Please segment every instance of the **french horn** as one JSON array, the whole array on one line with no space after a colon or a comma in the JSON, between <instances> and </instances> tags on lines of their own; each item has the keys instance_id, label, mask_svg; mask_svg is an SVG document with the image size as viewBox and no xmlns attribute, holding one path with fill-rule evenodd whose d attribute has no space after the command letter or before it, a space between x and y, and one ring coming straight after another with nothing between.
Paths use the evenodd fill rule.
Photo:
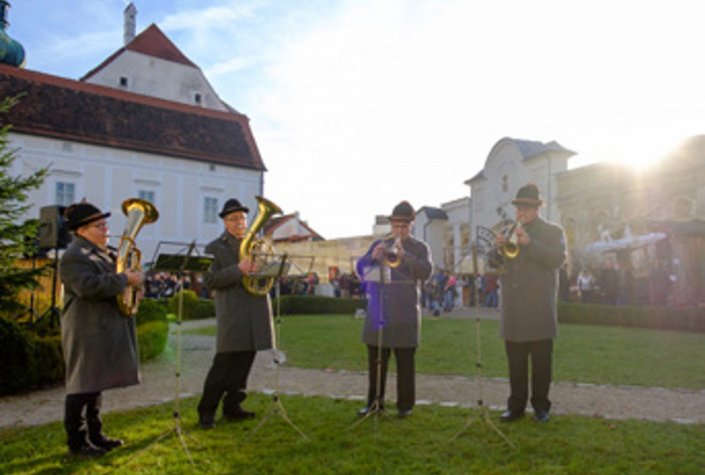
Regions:
<instances>
[{"instance_id":1,"label":"french horn","mask_svg":"<svg viewBox=\"0 0 705 475\"><path fill-rule=\"evenodd\" d=\"M157 221L159 214L157 209L153 204L138 198L129 198L122 203L122 210L127 218L126 227L121 237L117 251L116 270L118 274L129 270L137 272L141 271L141 252L136 245L135 239L144 225ZM139 307L140 295L143 290L129 286L116 298L120 312L127 317L132 317L136 315Z\"/></svg>"}]
</instances>

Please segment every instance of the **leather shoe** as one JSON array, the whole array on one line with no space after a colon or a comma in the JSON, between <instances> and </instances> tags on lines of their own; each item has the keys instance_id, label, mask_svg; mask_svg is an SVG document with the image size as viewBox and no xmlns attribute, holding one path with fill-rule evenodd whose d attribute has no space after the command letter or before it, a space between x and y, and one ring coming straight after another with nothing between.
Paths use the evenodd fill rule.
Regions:
<instances>
[{"instance_id":1,"label":"leather shoe","mask_svg":"<svg viewBox=\"0 0 705 475\"><path fill-rule=\"evenodd\" d=\"M509 410L507 410L501 414L500 419L503 422L510 422L515 421L524 417L524 412L517 412Z\"/></svg>"},{"instance_id":2,"label":"leather shoe","mask_svg":"<svg viewBox=\"0 0 705 475\"><path fill-rule=\"evenodd\" d=\"M398 417L403 419L404 418L410 417L412 414L412 409L408 409L406 410L399 410L398 413Z\"/></svg>"},{"instance_id":3,"label":"leather shoe","mask_svg":"<svg viewBox=\"0 0 705 475\"><path fill-rule=\"evenodd\" d=\"M214 417L213 415L200 415L199 418L199 422L198 424L201 429L208 430L215 428L215 424Z\"/></svg>"},{"instance_id":4,"label":"leather shoe","mask_svg":"<svg viewBox=\"0 0 705 475\"><path fill-rule=\"evenodd\" d=\"M96 447L90 444L86 443L85 444L75 447L69 449L71 454L77 458L90 459L99 457L103 456L106 452L104 449Z\"/></svg>"},{"instance_id":5,"label":"leather shoe","mask_svg":"<svg viewBox=\"0 0 705 475\"><path fill-rule=\"evenodd\" d=\"M534 417L535 421L542 423L546 423L550 420L550 416L548 411L536 411Z\"/></svg>"},{"instance_id":6,"label":"leather shoe","mask_svg":"<svg viewBox=\"0 0 705 475\"><path fill-rule=\"evenodd\" d=\"M104 436L99 439L95 441L91 439L91 443L97 447L106 451L106 452L121 446L125 443L120 439L114 439Z\"/></svg>"},{"instance_id":7,"label":"leather shoe","mask_svg":"<svg viewBox=\"0 0 705 475\"><path fill-rule=\"evenodd\" d=\"M244 410L244 409L240 408L240 409L234 412L230 413L224 413L223 415L226 420L230 422L235 422L250 419L254 419L256 415L254 412Z\"/></svg>"}]
</instances>

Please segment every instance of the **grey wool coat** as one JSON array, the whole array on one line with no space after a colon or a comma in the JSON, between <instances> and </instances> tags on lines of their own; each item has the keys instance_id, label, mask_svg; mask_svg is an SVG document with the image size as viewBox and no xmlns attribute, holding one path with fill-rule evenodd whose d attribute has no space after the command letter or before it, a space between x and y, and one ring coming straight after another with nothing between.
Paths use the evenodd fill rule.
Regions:
<instances>
[{"instance_id":1,"label":"grey wool coat","mask_svg":"<svg viewBox=\"0 0 705 475\"><path fill-rule=\"evenodd\" d=\"M399 266L391 269L383 267L384 279L380 279L380 264L372 258L372 251L380 241L375 241L364 256L358 261L356 270L364 285L368 301L367 312L362 335L362 342L367 345L378 347L381 335L381 346L385 348L416 348L419 343L421 312L419 301L420 285L430 276L432 268L428 246L422 241L410 237L402 242L405 255Z\"/></svg>"},{"instance_id":2,"label":"grey wool coat","mask_svg":"<svg viewBox=\"0 0 705 475\"><path fill-rule=\"evenodd\" d=\"M89 241L77 236L73 240L59 261L59 275L64 287L64 298L61 319L62 346L66 369L66 394L75 394L101 391L107 389L139 384L139 359L135 319L124 317L119 310L116 298L127 287L127 277L123 274L117 274L113 257Z\"/></svg>"},{"instance_id":3,"label":"grey wool coat","mask_svg":"<svg viewBox=\"0 0 705 475\"><path fill-rule=\"evenodd\" d=\"M252 296L242 286L242 273L238 267L240 240L225 231L221 236L207 245L205 252L214 258L209 271L204 274L204 282L207 287L215 292L215 299L217 332L216 353L243 351L255 351L273 348L273 328L271 305L269 295L261 296Z\"/></svg>"},{"instance_id":4,"label":"grey wool coat","mask_svg":"<svg viewBox=\"0 0 705 475\"><path fill-rule=\"evenodd\" d=\"M500 337L509 341L518 342L537 341L557 337L557 308L558 270L566 259L566 248L564 231L559 225L545 221L538 216L533 222L523 226L531 239L528 246L522 246L518 256L513 259L504 259L504 273L500 276L502 312L500 326Z\"/></svg>"}]
</instances>

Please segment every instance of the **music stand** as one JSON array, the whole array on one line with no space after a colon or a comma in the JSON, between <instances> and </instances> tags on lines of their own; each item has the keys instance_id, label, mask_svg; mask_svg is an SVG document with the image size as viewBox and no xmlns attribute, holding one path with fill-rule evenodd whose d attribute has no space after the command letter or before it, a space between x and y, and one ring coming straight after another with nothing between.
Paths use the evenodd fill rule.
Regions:
<instances>
[{"instance_id":1,"label":"music stand","mask_svg":"<svg viewBox=\"0 0 705 475\"><path fill-rule=\"evenodd\" d=\"M180 396L181 388L180 384L181 368L182 333L181 325L183 316L183 285L185 272L203 272L207 270L212 262L212 258L192 254L196 246L195 241L187 245L186 254L171 254L163 253L158 255L155 263L151 270L177 273L179 285L177 320L177 341L175 377L176 381L173 416L175 426L159 436L146 447L135 454L130 460L135 458L144 451L173 433L177 435L190 463L195 465L186 443L181 423L180 404Z\"/></svg>"},{"instance_id":2,"label":"music stand","mask_svg":"<svg viewBox=\"0 0 705 475\"><path fill-rule=\"evenodd\" d=\"M385 275L391 269L382 262L379 266L373 267L371 266L363 277L363 281L379 283L379 314L378 319L377 352L375 364L376 365L375 392L374 400L368 407L367 411L363 417L350 426L348 430L352 430L374 414L376 422L384 413L384 402L382 396L382 373L383 335L385 322L384 313L384 290L386 283Z\"/></svg>"},{"instance_id":3,"label":"music stand","mask_svg":"<svg viewBox=\"0 0 705 475\"><path fill-rule=\"evenodd\" d=\"M475 312L476 363L476 378L478 385L478 398L477 402L479 411L477 415L471 415L461 430L452 436L450 440L454 440L464 432L476 421L483 423L495 431L513 450L517 448L497 427L494 423L484 402L483 383L482 367L483 369L481 350L480 324L479 286L476 281L474 286L475 296L474 302ZM476 280L479 271L477 257L477 244L472 244L472 257L474 276Z\"/></svg>"},{"instance_id":4,"label":"music stand","mask_svg":"<svg viewBox=\"0 0 705 475\"><path fill-rule=\"evenodd\" d=\"M279 393L279 365L283 362L280 361L278 345L280 330L281 317L280 302L280 278L287 273L291 266L287 259L287 254L283 254L280 262L272 262L265 268L259 270L256 276L271 278L275 278L275 291L277 306L274 329L275 333L273 340L272 351L275 374L275 381L270 403L261 420L248 437L246 441L250 439L273 415L278 415L287 423L303 438L308 441L311 439L295 424L288 415L282 403Z\"/></svg>"}]
</instances>

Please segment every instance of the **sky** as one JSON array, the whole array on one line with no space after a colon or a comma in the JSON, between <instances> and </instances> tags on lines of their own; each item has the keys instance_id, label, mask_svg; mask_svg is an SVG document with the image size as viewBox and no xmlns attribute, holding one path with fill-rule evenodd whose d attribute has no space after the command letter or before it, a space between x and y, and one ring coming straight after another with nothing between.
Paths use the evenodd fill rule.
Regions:
<instances>
[{"instance_id":1,"label":"sky","mask_svg":"<svg viewBox=\"0 0 705 475\"><path fill-rule=\"evenodd\" d=\"M223 100L247 115L267 169L264 193L287 213L298 211L302 219L327 239L371 234L375 215L389 215L398 201L408 200L416 208L441 204L471 195L465 182L481 170L493 145L504 137L558 143L578 154L569 161L569 169L604 160L640 165L661 158L685 139L705 132L705 65L702 60L704 4L700 0L639 1L491 0L136 0L138 34L153 22L200 68ZM28 69L78 79L123 45L123 0L11 0L8 34L25 46Z\"/></svg>"}]
</instances>

